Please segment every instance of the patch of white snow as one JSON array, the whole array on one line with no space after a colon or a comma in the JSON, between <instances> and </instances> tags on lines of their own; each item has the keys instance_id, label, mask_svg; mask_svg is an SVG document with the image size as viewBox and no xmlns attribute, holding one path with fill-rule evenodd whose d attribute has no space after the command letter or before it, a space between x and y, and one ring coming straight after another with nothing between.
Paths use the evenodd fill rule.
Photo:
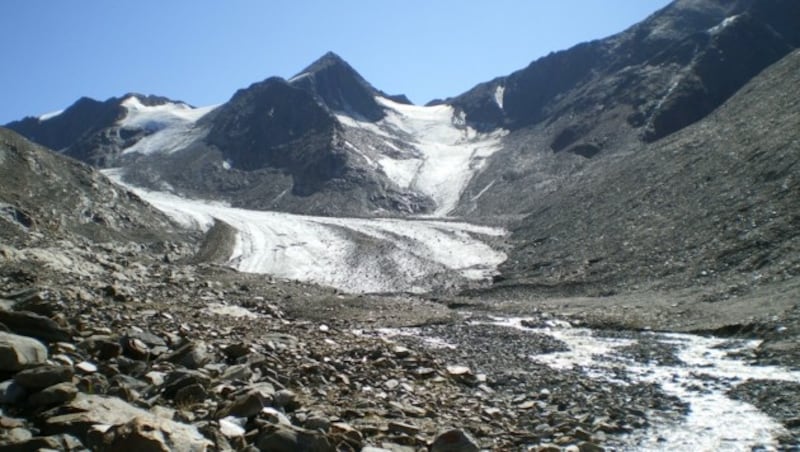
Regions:
<instances>
[{"instance_id":1,"label":"patch of white snow","mask_svg":"<svg viewBox=\"0 0 800 452\"><path fill-rule=\"evenodd\" d=\"M498 106L501 110L505 107L503 105L505 86L503 85L498 85L496 89L495 88L494 98Z\"/></svg>"},{"instance_id":2,"label":"patch of white snow","mask_svg":"<svg viewBox=\"0 0 800 452\"><path fill-rule=\"evenodd\" d=\"M38 117L39 121L45 121L53 118L60 115L64 112L64 108L60 110L43 114Z\"/></svg>"},{"instance_id":3,"label":"patch of white snow","mask_svg":"<svg viewBox=\"0 0 800 452\"><path fill-rule=\"evenodd\" d=\"M382 139L385 146L397 150L397 140L406 144L407 148L390 154L375 155L375 159L389 178L401 188L414 190L432 198L437 206L433 216L445 216L455 208L465 187L476 173L484 166L485 160L500 148L500 140L508 133L501 128L491 133L480 133L465 125L463 114L457 114L450 105L422 106L402 104L382 97L376 97L377 102L384 107L387 114L385 118L375 123L364 121L340 114L336 117L344 126L372 134L373 138Z\"/></svg>"},{"instance_id":4,"label":"patch of white snow","mask_svg":"<svg viewBox=\"0 0 800 452\"><path fill-rule=\"evenodd\" d=\"M130 96L121 103L127 112L125 117L117 122L121 128L138 129L143 129L151 133L135 144L125 149L123 154L134 153L148 154L156 152L173 152L181 149L202 136L206 132L195 127L195 122L217 107L217 105L195 108L183 103L166 103L161 105L151 106L144 105L136 96Z\"/></svg>"}]
</instances>

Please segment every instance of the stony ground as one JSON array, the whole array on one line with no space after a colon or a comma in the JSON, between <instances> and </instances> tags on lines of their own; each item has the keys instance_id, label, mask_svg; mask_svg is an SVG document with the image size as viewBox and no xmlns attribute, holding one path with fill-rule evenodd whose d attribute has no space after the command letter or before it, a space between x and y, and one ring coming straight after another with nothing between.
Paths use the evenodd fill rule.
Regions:
<instances>
[{"instance_id":1,"label":"stony ground","mask_svg":"<svg viewBox=\"0 0 800 452\"><path fill-rule=\"evenodd\" d=\"M564 345L551 338L473 322L485 319L477 303L398 296L377 298L342 294L335 290L237 273L219 266L170 263L170 256L154 260L134 248L108 246L73 252L71 266L61 257L39 253L21 256L7 246L0 251L0 321L8 332L0 332L0 414L2 450L30 450L41 447L66 450L120 450L121 445L151 450L437 450L601 450L617 443L622 434L647 427L652 410L679 415L687 408L652 384L617 385L588 378L579 371L557 371L531 362L527 355L559 350ZM781 405L787 426L796 421L797 400L785 400L792 389L756 386L740 389L737 396L765 407ZM785 335L779 335L762 357L795 365ZM413 325L453 345L455 349L396 334ZM528 304L526 315L545 320L550 314ZM592 316L572 317L573 322L591 322Z\"/></svg>"}]
</instances>

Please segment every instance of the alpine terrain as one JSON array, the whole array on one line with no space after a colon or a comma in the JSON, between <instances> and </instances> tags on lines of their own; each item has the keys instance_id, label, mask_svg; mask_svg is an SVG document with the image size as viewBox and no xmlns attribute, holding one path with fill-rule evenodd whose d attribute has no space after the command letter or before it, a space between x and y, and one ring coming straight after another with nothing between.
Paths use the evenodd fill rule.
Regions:
<instances>
[{"instance_id":1,"label":"alpine terrain","mask_svg":"<svg viewBox=\"0 0 800 452\"><path fill-rule=\"evenodd\" d=\"M423 106L374 87L341 57L330 51L290 78L270 77L235 92L225 104L200 107L162 96L131 93L101 101L83 97L61 111L14 121L0 131L0 450L261 450L265 451L692 450L796 450L800 445L800 101L800 2L793 0L678 0L621 33L550 54L517 71Z\"/></svg>"}]
</instances>

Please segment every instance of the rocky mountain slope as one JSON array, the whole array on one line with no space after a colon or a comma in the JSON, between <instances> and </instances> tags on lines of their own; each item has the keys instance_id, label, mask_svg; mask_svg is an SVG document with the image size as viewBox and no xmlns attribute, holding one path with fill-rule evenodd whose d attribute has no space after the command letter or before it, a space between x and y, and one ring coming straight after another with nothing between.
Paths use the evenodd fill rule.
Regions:
<instances>
[{"instance_id":1,"label":"rocky mountain slope","mask_svg":"<svg viewBox=\"0 0 800 452\"><path fill-rule=\"evenodd\" d=\"M797 212L800 193L800 105L796 96L788 95L800 81L800 52L795 51L756 77L708 118L649 146L601 160L583 171L581 178L542 198L513 231L514 250L504 265L504 276L515 284L530 284L541 289L558 286L569 291L592 286L597 294L648 287L716 287L705 301L717 301L745 294L754 287L790 281L800 273L800 217Z\"/></svg>"},{"instance_id":2,"label":"rocky mountain slope","mask_svg":"<svg viewBox=\"0 0 800 452\"><path fill-rule=\"evenodd\" d=\"M56 154L27 140L13 131L0 127L0 235L5 243L18 246L51 243L61 240L79 240L96 243L109 241L147 243L178 238L181 230L164 215L132 193L121 188L87 165Z\"/></svg>"}]
</instances>

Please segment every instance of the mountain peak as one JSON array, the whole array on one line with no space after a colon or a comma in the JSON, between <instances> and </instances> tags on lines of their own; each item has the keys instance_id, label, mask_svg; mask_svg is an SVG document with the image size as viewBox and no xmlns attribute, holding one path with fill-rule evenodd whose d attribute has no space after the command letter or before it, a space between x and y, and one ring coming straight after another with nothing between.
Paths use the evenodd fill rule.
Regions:
<instances>
[{"instance_id":1,"label":"mountain peak","mask_svg":"<svg viewBox=\"0 0 800 452\"><path fill-rule=\"evenodd\" d=\"M336 53L329 51L299 73L290 79L289 83L296 87L311 92L320 103L326 106L331 110L361 117L373 121L381 120L385 116L382 108L375 100L375 96L382 94L363 78L358 72Z\"/></svg>"}]
</instances>

